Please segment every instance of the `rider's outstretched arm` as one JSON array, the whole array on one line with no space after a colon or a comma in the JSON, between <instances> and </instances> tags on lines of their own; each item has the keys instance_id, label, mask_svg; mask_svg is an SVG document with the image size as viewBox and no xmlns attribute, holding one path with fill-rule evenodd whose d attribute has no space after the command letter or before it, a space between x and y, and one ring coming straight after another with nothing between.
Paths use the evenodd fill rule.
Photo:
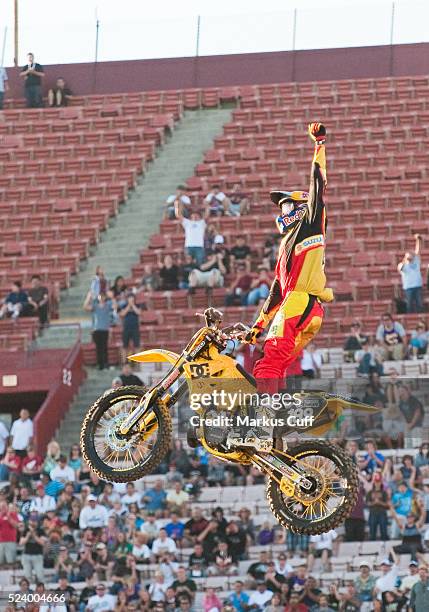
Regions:
<instances>
[{"instance_id":1,"label":"rider's outstretched arm","mask_svg":"<svg viewBox=\"0 0 429 612\"><path fill-rule=\"evenodd\" d=\"M312 163L310 185L308 203L309 214L310 220L314 220L317 213L324 204L323 195L326 189L327 185L326 154L325 148L326 136L326 130L324 125L320 123L310 123L308 127L308 131L311 138L315 143L314 153Z\"/></svg>"}]
</instances>

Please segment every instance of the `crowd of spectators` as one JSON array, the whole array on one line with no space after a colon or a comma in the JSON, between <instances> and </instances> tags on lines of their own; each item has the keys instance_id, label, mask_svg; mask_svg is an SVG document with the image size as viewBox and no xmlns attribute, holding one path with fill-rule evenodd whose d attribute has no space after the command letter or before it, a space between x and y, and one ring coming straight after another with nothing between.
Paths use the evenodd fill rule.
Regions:
<instances>
[{"instance_id":1,"label":"crowd of spectators","mask_svg":"<svg viewBox=\"0 0 429 612\"><path fill-rule=\"evenodd\" d=\"M263 521L257 520L250 502L237 511L219 506L210 510L197 502L204 487L212 487L214 492L227 485L241 487L263 484L263 476L255 469L221 462L201 448L188 449L176 438L158 473L144 489L132 483L120 485L102 482L84 463L78 443L72 446L67 456L53 439L42 458L32 445L33 427L29 412L23 409L11 429L0 423L0 569L22 569L19 585L22 593L44 593L52 583L57 594L63 594L67 605L54 611L142 610L211 612L274 611L301 612L409 610L410 600L415 612L426 611L428 580L426 562L429 546L429 441L396 461L362 433L358 439L346 442L346 449L359 468L360 489L357 505L341 530L310 537L296 535L281 528L267 511ZM376 565L363 557L358 573L343 583L333 573L341 542L379 541L380 554L386 553L375 576ZM195 605L196 592L212 577L224 578L223 593L233 584L231 592L220 599L216 588L206 584L203 600ZM125 365L118 384L137 384L140 378ZM409 571L400 573L402 554L409 555ZM253 546L260 546L259 558L246 563Z\"/></svg>"}]
</instances>

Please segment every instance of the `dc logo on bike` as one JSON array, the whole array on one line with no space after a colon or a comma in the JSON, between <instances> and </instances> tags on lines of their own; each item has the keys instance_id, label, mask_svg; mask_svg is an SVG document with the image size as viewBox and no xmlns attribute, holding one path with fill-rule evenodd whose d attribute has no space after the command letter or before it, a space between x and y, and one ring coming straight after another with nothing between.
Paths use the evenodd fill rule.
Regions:
<instances>
[{"instance_id":1,"label":"dc logo on bike","mask_svg":"<svg viewBox=\"0 0 429 612\"><path fill-rule=\"evenodd\" d=\"M190 367L190 373L192 378L204 378L209 377L210 372L209 369L209 364L207 363L198 363L194 364L190 364L189 369Z\"/></svg>"}]
</instances>

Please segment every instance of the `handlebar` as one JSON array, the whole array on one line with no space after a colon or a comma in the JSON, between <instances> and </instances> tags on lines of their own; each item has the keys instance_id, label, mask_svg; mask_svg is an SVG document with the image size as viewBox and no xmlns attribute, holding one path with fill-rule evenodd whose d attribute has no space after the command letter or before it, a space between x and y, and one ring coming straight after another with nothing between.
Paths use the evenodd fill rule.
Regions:
<instances>
[{"instance_id":1,"label":"handlebar","mask_svg":"<svg viewBox=\"0 0 429 612\"><path fill-rule=\"evenodd\" d=\"M212 307L208 307L203 313L196 312L196 316L204 317L206 326L214 330L218 335L219 339L223 341L232 340L236 340L243 341L250 331L249 327L241 322L230 325L222 329L220 327L223 317L223 312Z\"/></svg>"}]
</instances>

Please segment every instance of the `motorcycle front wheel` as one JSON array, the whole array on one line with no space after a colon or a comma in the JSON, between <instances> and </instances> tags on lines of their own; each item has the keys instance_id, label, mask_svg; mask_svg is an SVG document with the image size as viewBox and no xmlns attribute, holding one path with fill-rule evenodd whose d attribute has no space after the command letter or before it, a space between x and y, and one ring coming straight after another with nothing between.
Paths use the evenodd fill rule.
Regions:
<instances>
[{"instance_id":1,"label":"motorcycle front wheel","mask_svg":"<svg viewBox=\"0 0 429 612\"><path fill-rule=\"evenodd\" d=\"M172 420L169 410L161 403L154 403L144 418L145 427L141 430L139 422L124 438L118 433L122 423L138 404L148 389L142 386L127 386L107 391L90 408L83 421L80 439L82 454L89 466L101 479L111 482L128 482L135 481L152 472L159 464L168 451L172 436Z\"/></svg>"},{"instance_id":2,"label":"motorcycle front wheel","mask_svg":"<svg viewBox=\"0 0 429 612\"><path fill-rule=\"evenodd\" d=\"M292 465L303 468L308 479L312 484L311 489L296 488L293 496L288 496L282 491L278 482L273 477L269 478L267 488L267 496L272 513L282 526L298 534L315 535L327 532L343 523L353 509L357 500L359 485L357 469L350 456L338 446L321 440L303 442L287 449L287 454L296 460L287 462ZM281 450L277 456L281 458Z\"/></svg>"}]
</instances>

